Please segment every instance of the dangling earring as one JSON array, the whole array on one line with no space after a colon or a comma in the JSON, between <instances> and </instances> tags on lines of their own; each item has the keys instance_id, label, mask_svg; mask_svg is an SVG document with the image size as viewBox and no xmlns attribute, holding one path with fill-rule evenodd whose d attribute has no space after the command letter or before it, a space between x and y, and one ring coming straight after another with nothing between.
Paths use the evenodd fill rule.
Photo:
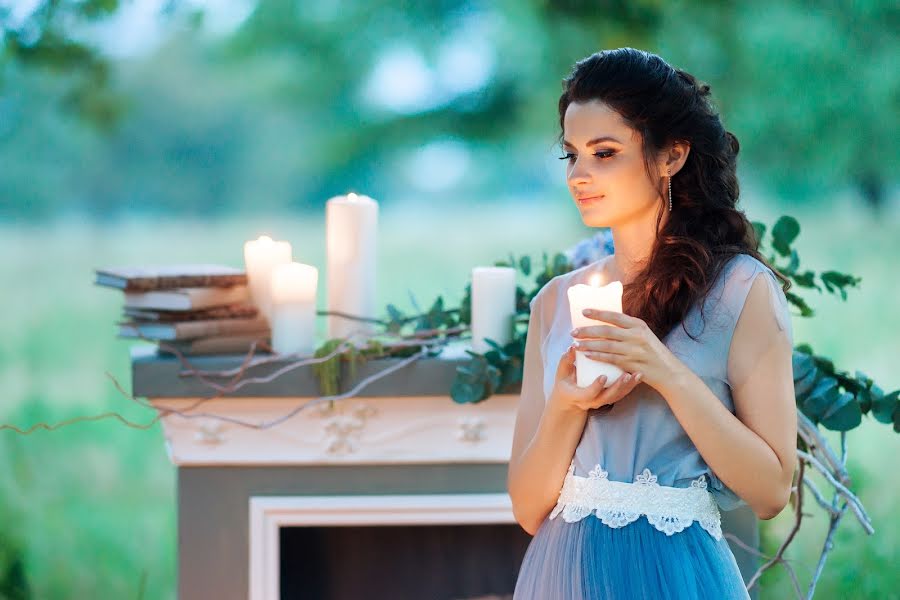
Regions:
<instances>
[{"instance_id":1,"label":"dangling earring","mask_svg":"<svg viewBox=\"0 0 900 600\"><path fill-rule=\"evenodd\" d=\"M670 168L667 168L668 186L669 208L669 212L673 211L672 210L672 198L671 179Z\"/></svg>"}]
</instances>

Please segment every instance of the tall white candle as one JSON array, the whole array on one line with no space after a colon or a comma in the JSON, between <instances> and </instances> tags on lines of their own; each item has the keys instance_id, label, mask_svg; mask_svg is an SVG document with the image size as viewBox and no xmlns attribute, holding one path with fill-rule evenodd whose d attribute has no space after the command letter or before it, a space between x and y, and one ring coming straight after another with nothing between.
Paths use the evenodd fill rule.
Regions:
<instances>
[{"instance_id":1,"label":"tall white candle","mask_svg":"<svg viewBox=\"0 0 900 600\"><path fill-rule=\"evenodd\" d=\"M327 310L372 319L376 318L375 294L376 274L376 233L378 213L378 203L370 197L351 193L345 196L335 196L326 202L327 296ZM352 338L355 334L370 335L374 329L371 323L329 315L327 322L328 338Z\"/></svg>"},{"instance_id":2,"label":"tall white candle","mask_svg":"<svg viewBox=\"0 0 900 600\"><path fill-rule=\"evenodd\" d=\"M292 251L290 243L286 241L274 241L268 236L261 236L256 240L244 242L244 258L250 292L253 303L265 318L271 320L271 275L274 268L279 265L292 263Z\"/></svg>"},{"instance_id":3,"label":"tall white candle","mask_svg":"<svg viewBox=\"0 0 900 600\"><path fill-rule=\"evenodd\" d=\"M484 353L492 348L485 342L485 338L490 338L502 346L511 340L514 326L516 290L516 270L509 267L476 267L472 269L471 318L472 347L475 352Z\"/></svg>"},{"instance_id":4,"label":"tall white candle","mask_svg":"<svg viewBox=\"0 0 900 600\"><path fill-rule=\"evenodd\" d=\"M583 315L583 310L589 308L609 311L622 312L622 300L623 286L621 281L615 281L603 286L599 286L600 278L599 274L594 274L589 281L590 285L578 284L569 287L567 291L573 328L600 324L597 320ZM603 387L608 387L618 379L624 372L617 366L588 358L582 351L576 351L575 367L576 371L576 384L580 387L588 387L598 376L607 375L607 380Z\"/></svg>"},{"instance_id":5,"label":"tall white candle","mask_svg":"<svg viewBox=\"0 0 900 600\"><path fill-rule=\"evenodd\" d=\"M274 351L279 354L302 353L311 355L315 349L315 340L316 294L318 278L318 270L312 266L295 262L277 265L272 272L271 285L272 314L271 319L272 346Z\"/></svg>"}]
</instances>

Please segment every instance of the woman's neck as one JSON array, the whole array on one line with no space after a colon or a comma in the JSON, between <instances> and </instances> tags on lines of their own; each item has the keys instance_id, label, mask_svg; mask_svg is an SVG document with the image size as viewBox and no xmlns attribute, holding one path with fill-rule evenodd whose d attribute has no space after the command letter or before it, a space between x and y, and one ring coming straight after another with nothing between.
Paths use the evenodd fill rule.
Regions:
<instances>
[{"instance_id":1,"label":"woman's neck","mask_svg":"<svg viewBox=\"0 0 900 600\"><path fill-rule=\"evenodd\" d=\"M630 225L619 226L612 229L613 240L615 249L613 259L609 265L612 277L619 280L624 284L629 284L645 266L656 240L652 229L648 229L644 223L635 223Z\"/></svg>"}]
</instances>

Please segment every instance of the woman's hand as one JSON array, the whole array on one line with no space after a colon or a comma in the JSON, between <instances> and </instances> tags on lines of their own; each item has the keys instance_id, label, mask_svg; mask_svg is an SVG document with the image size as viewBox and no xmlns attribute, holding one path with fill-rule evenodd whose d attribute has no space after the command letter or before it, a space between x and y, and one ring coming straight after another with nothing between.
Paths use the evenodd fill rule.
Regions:
<instances>
[{"instance_id":1,"label":"woman's hand","mask_svg":"<svg viewBox=\"0 0 900 600\"><path fill-rule=\"evenodd\" d=\"M578 387L576 382L575 357L574 346L570 346L560 359L555 376L555 384L548 403L551 407L567 412L585 413L590 409L594 409L613 404L628 394L642 379L640 375L636 377L626 373L619 377L617 381L605 389L606 376L600 376L587 387Z\"/></svg>"},{"instance_id":2,"label":"woman's hand","mask_svg":"<svg viewBox=\"0 0 900 600\"><path fill-rule=\"evenodd\" d=\"M582 314L605 324L578 327L571 333L576 339L576 348L590 358L617 366L627 373L641 374L645 383L655 388L669 380L685 366L659 339L641 319L613 311L585 309Z\"/></svg>"}]
</instances>

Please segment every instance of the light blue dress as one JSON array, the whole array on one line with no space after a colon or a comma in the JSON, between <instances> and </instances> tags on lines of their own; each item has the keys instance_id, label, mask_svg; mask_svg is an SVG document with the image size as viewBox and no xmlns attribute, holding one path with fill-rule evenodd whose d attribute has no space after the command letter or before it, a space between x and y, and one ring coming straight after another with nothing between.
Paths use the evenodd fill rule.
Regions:
<instances>
[{"instance_id":1,"label":"light blue dress","mask_svg":"<svg viewBox=\"0 0 900 600\"><path fill-rule=\"evenodd\" d=\"M643 516L617 526L606 525L597 514L581 515L571 523L558 514L545 519L529 545L520 570L514 594L514 600L623 599L716 599L749 598L736 561L725 537L695 521L680 531L666 533ZM576 476L587 477L600 471L611 481L633 483L650 471L659 485L686 489L699 479L714 500L713 510L729 511L744 504L709 468L661 395L647 384L639 384L628 396L604 410L591 411L569 470ZM690 338L680 324L661 341L700 377L733 414L734 409L727 369L730 341L751 285L759 273L769 285L771 309L781 331L792 340L789 308L779 282L768 266L746 254L737 255L728 261L707 296L701 320L700 305L694 306L683 323L696 340ZM534 428L553 387L558 361L572 341L569 305L565 289L577 283L587 283L590 275L603 269L606 258L552 279L534 298L523 376L522 395L517 417L515 449Z\"/></svg>"}]
</instances>

